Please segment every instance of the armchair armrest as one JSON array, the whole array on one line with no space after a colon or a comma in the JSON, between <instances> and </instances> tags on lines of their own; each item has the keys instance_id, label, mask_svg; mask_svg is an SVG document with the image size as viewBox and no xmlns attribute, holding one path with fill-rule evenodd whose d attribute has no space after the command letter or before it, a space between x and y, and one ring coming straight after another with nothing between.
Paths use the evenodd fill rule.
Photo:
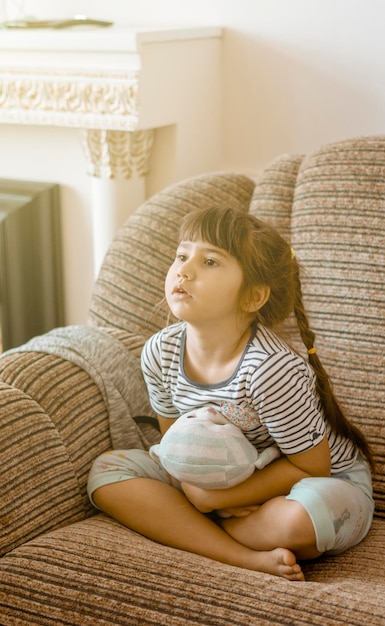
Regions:
<instances>
[{"instance_id":1,"label":"armchair armrest","mask_svg":"<svg viewBox=\"0 0 385 626\"><path fill-rule=\"evenodd\" d=\"M0 359L0 448L2 452L2 479L0 487L0 554L8 551L41 533L88 517L94 511L87 497L86 486L89 469L95 457L118 443L121 436L123 448L132 440L132 447L146 447L146 437L132 419L130 412L140 415L151 414L144 383L142 389L138 359L130 350L139 350L140 338L135 339L120 331L102 331L85 327L66 327L36 338L27 344L4 354ZM109 364L108 344L115 357L113 363ZM98 341L100 341L102 358L98 358ZM133 380L137 384L133 393ZM116 373L115 379L109 369ZM111 431L116 440L111 440ZM115 421L111 429L111 419Z\"/></svg>"}]
</instances>

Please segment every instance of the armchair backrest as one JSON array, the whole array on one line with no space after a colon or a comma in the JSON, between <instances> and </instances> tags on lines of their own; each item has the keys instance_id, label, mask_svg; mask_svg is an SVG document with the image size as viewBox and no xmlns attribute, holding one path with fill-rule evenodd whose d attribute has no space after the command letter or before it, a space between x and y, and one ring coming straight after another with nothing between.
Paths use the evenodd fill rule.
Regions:
<instances>
[{"instance_id":1,"label":"armchair backrest","mask_svg":"<svg viewBox=\"0 0 385 626\"><path fill-rule=\"evenodd\" d=\"M377 511L385 512L385 221L385 136L351 139L327 145L306 157L279 157L264 172L255 190L250 210L263 219L271 221L290 240L299 261L305 270L302 281L304 300L312 328L317 336L317 350L334 383L334 390L353 421L362 427L374 449L378 466L375 481Z\"/></svg>"},{"instance_id":2,"label":"armchair backrest","mask_svg":"<svg viewBox=\"0 0 385 626\"><path fill-rule=\"evenodd\" d=\"M164 279L175 252L180 222L184 215L194 208L226 203L252 212L262 219L274 224L291 243L304 270L303 283L304 300L312 327L317 335L317 350L334 383L336 394L347 410L348 415L364 430L375 451L379 469L375 481L377 509L385 515L385 136L357 138L327 145L308 156L286 155L274 160L258 178L257 184L248 177L229 173L204 175L187 180L167 189L147 202L130 217L113 242L103 264L94 290L90 312L90 323L100 327L113 327L141 337L141 342L167 323L167 311L159 305L163 299Z\"/></svg>"}]
</instances>

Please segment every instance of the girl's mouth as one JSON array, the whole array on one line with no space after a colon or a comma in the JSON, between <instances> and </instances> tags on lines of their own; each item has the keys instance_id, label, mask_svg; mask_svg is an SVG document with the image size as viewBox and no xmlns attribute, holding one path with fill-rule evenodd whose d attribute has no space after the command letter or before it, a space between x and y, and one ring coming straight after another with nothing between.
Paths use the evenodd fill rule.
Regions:
<instances>
[{"instance_id":1,"label":"girl's mouth","mask_svg":"<svg viewBox=\"0 0 385 626\"><path fill-rule=\"evenodd\" d=\"M178 287L174 287L172 291L172 295L181 296L190 296L190 295L186 290L179 286Z\"/></svg>"}]
</instances>

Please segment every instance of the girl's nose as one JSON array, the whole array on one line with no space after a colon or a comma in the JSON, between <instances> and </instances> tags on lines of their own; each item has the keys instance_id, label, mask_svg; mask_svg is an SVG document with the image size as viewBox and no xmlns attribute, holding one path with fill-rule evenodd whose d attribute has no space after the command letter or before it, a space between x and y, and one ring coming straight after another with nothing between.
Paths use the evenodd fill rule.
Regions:
<instances>
[{"instance_id":1,"label":"girl's nose","mask_svg":"<svg viewBox=\"0 0 385 626\"><path fill-rule=\"evenodd\" d=\"M188 260L179 267L177 273L178 277L188 280L190 280L192 277L193 272L191 264Z\"/></svg>"},{"instance_id":2,"label":"girl's nose","mask_svg":"<svg viewBox=\"0 0 385 626\"><path fill-rule=\"evenodd\" d=\"M178 277L188 280L190 279L189 273L186 268L179 268L178 272L177 273Z\"/></svg>"}]
</instances>

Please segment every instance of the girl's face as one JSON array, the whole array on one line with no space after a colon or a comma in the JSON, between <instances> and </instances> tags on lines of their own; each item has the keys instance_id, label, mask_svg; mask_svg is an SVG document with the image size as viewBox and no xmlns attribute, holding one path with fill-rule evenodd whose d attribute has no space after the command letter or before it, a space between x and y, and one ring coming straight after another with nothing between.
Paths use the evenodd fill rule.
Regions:
<instances>
[{"instance_id":1,"label":"girl's face","mask_svg":"<svg viewBox=\"0 0 385 626\"><path fill-rule=\"evenodd\" d=\"M165 293L167 302L173 314L177 318L196 325L208 325L239 317L239 304L241 289L243 281L243 272L238 260L224 250L204 241L182 241L177 250L175 259L168 272L165 283Z\"/></svg>"}]
</instances>

